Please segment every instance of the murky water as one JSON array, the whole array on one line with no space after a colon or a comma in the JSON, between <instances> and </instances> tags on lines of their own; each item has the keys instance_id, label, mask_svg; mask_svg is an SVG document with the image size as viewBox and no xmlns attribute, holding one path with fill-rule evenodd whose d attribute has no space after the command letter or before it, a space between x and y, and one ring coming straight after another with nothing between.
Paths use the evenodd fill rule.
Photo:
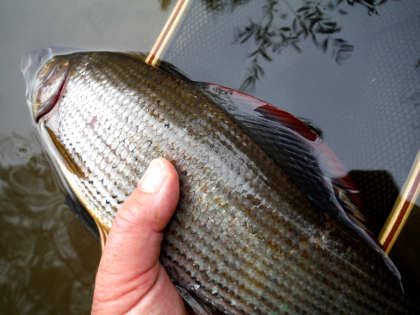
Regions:
<instances>
[{"instance_id":1,"label":"murky water","mask_svg":"<svg viewBox=\"0 0 420 315\"><path fill-rule=\"evenodd\" d=\"M415 155L420 147L420 4L416 1L381 1L374 5L375 1L253 1L203 0L193 2L163 57L194 79L219 83L235 88L240 88L310 121L322 131L325 139L354 175L366 198L366 203L379 229L406 179ZM0 313L75 313L89 313L94 278L100 254L99 244L64 204L65 195L55 181L54 172L41 153L24 99L24 83L20 73L20 58L27 50L52 46L93 49L149 51L176 1L118 1L105 0L61 2L45 0L35 2L6 0L0 3L0 283ZM418 226L420 216L418 204L392 254L394 260L412 292L420 288Z\"/></svg>"},{"instance_id":2,"label":"murky water","mask_svg":"<svg viewBox=\"0 0 420 315\"><path fill-rule=\"evenodd\" d=\"M1 294L0 313L5 314L17 313L16 314L37 313L44 314L59 313L74 314L87 313L89 309L95 272L99 259L100 251L97 241L77 220L64 204L64 195L55 182L55 175L43 155L39 153L29 139L13 135L0 140L1 157L0 170L0 207L1 211L0 232L0 247L1 251L0 266L0 290Z\"/></svg>"},{"instance_id":3,"label":"murky water","mask_svg":"<svg viewBox=\"0 0 420 315\"><path fill-rule=\"evenodd\" d=\"M57 184L54 172L41 152L41 147L34 135L33 127L25 100L25 86L20 70L20 58L24 53L33 49L54 46L78 48L146 51L150 49L169 15L173 4L150 1L119 1L117 6L114 1L46 1L6 1L0 2L0 212L0 314L86 314L90 312L93 283L100 256L100 244L85 228L64 203L66 195Z\"/></svg>"}]
</instances>

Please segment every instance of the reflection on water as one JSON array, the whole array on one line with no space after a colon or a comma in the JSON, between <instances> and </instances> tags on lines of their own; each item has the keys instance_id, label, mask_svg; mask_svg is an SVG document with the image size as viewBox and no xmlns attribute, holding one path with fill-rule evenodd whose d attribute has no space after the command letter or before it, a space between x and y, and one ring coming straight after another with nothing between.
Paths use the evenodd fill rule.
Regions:
<instances>
[{"instance_id":1,"label":"reflection on water","mask_svg":"<svg viewBox=\"0 0 420 315\"><path fill-rule=\"evenodd\" d=\"M407 98L407 102L408 104L413 106L418 115L419 118L420 116L420 87L419 87ZM419 81L420 81L420 59L418 59L416 64L415 67L416 74ZM414 130L420 130L420 120L417 120L414 124Z\"/></svg>"},{"instance_id":2,"label":"reflection on water","mask_svg":"<svg viewBox=\"0 0 420 315\"><path fill-rule=\"evenodd\" d=\"M387 2L389 0L341 0L317 1L303 0L301 7L308 7L312 5L318 6L323 9L333 10L337 8L340 12L339 13L344 15L348 13L347 11L348 7L344 8L339 6L346 4L351 7L356 6L360 6L365 7L369 15L378 13L377 7ZM246 4L252 0L202 0L205 4L207 9L213 11L219 11L228 9L232 11L240 5ZM272 3L276 4L281 2L289 6L296 1L278 0L268 0L265 4L270 5Z\"/></svg>"},{"instance_id":3,"label":"reflection on water","mask_svg":"<svg viewBox=\"0 0 420 315\"><path fill-rule=\"evenodd\" d=\"M374 235L378 236L387 219L391 209L393 208L400 192L393 178L390 173L384 170L351 170L349 175L360 192L360 196L363 201L364 213L371 229ZM418 268L420 248L420 242L417 241L418 237L418 227L420 223L420 207L415 205L398 239L390 253L390 257L397 266L401 274L406 296L410 297L416 300L420 286L420 272Z\"/></svg>"},{"instance_id":4,"label":"reflection on water","mask_svg":"<svg viewBox=\"0 0 420 315\"><path fill-rule=\"evenodd\" d=\"M262 60L271 62L276 54L280 54L286 49L295 49L299 54L302 50L302 45L305 40L310 39L316 48L330 55L337 64L341 64L350 57L354 49L354 45L340 36L341 28L335 15L348 15L353 7L362 6L366 8L369 15L378 14L377 7L387 1L356 1L352 0L318 1L310 1L306 0L289 2L285 0L267 0L265 6L262 7L263 13L261 19L256 22L250 20L248 24L239 28L235 37L235 42L241 44L253 40L255 46L249 54L249 64L247 74L241 86L242 91L254 87L256 83L264 74L264 70L261 64Z\"/></svg>"},{"instance_id":5,"label":"reflection on water","mask_svg":"<svg viewBox=\"0 0 420 315\"><path fill-rule=\"evenodd\" d=\"M262 15L257 19L249 18L247 24L237 27L233 42L241 45L252 41L252 47L248 52L248 61L247 72L239 89L246 90L254 89L257 82L265 73L263 62L271 62L276 55L280 55L287 49L293 49L299 54L302 50L302 46L306 40L310 40L317 49L329 54L337 64L341 64L350 57L354 49L354 45L340 35L342 28L338 21L355 9L364 8L368 15L378 15L380 6L384 5L389 0L322 0L318 1L308 0L293 1L281 0L266 0L260 4ZM205 8L211 14L225 11L232 12L237 8L252 2L248 0L202 0ZM162 9L169 4L170 0L161 1Z\"/></svg>"},{"instance_id":6,"label":"reflection on water","mask_svg":"<svg viewBox=\"0 0 420 315\"><path fill-rule=\"evenodd\" d=\"M373 233L378 236L387 218L390 211L393 207L396 199L398 197L399 191L390 173L384 170L352 170L349 174L355 185L360 192L360 196L363 201L364 207L368 221L370 222L370 226Z\"/></svg>"},{"instance_id":7,"label":"reflection on water","mask_svg":"<svg viewBox=\"0 0 420 315\"><path fill-rule=\"evenodd\" d=\"M0 139L0 217L0 313L5 314L53 313L74 314L88 313L90 308L94 277L99 259L100 249L97 240L88 232L63 203L65 197L54 180L55 175L43 155L35 150L36 144L32 144L34 140L14 135Z\"/></svg>"},{"instance_id":8,"label":"reflection on water","mask_svg":"<svg viewBox=\"0 0 420 315\"><path fill-rule=\"evenodd\" d=\"M420 206L415 204L404 228L393 248L390 254L391 259L395 262L397 262L401 274L405 275L404 284L407 294L418 301L419 296L420 282L419 256L420 250L419 234L420 218Z\"/></svg>"}]
</instances>

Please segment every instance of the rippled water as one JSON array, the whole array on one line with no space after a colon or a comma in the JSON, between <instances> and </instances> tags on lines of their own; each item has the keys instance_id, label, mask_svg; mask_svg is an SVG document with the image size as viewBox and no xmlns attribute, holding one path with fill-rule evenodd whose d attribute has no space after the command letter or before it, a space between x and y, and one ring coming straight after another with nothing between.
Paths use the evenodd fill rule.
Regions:
<instances>
[{"instance_id":1,"label":"rippled water","mask_svg":"<svg viewBox=\"0 0 420 315\"><path fill-rule=\"evenodd\" d=\"M69 1L41 0L37 1L5 0L0 3L0 195L0 314L86 314L90 312L93 283L100 255L100 244L85 228L64 203L66 195L56 182L54 173L41 151L41 147L33 134L34 130L25 100L25 85L20 70L20 59L24 53L34 49L54 46L93 49L109 49L127 51L147 51L152 47L174 4L167 1L140 1L122 0L116 4L113 0Z\"/></svg>"},{"instance_id":2,"label":"rippled water","mask_svg":"<svg viewBox=\"0 0 420 315\"><path fill-rule=\"evenodd\" d=\"M55 181L55 174L45 158L33 145L34 140L14 135L0 139L0 207L1 211L0 230L0 314L27 314L31 313L44 314L58 313L79 314L89 312L94 278L100 255L100 248L98 242L80 223L64 203L64 195Z\"/></svg>"}]
</instances>

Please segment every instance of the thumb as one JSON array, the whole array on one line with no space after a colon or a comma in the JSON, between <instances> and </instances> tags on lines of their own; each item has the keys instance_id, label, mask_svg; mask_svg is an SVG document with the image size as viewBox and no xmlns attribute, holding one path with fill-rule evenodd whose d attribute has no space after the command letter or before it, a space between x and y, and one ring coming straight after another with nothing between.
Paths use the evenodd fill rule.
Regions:
<instances>
[{"instance_id":1,"label":"thumb","mask_svg":"<svg viewBox=\"0 0 420 315\"><path fill-rule=\"evenodd\" d=\"M132 311L143 313L173 313L177 309L180 313L184 312L184 305L165 271L159 262L160 247L163 236L162 232L173 214L179 197L179 189L178 176L174 167L166 159L157 159L152 162L135 190L122 205L116 216L109 234L101 259L96 279L92 313L102 313L117 314Z\"/></svg>"}]
</instances>

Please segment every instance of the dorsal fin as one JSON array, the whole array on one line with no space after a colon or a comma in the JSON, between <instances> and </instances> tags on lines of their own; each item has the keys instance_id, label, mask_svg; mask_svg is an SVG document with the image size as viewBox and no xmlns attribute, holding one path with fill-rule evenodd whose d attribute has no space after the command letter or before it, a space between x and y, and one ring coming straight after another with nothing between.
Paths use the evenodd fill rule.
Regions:
<instances>
[{"instance_id":1,"label":"dorsal fin","mask_svg":"<svg viewBox=\"0 0 420 315\"><path fill-rule=\"evenodd\" d=\"M291 178L307 177L300 184L304 186L308 184L321 183L328 179L334 189L340 190L340 196L344 191L347 195L346 201L354 201L354 208L358 208L358 213L353 216L360 217L364 224L367 222L362 213L363 205L358 195L358 191L351 179L347 174L347 170L331 149L326 145L317 132L293 115L272 105L248 95L229 88L211 83L196 83L197 87L238 121L245 130L266 152L272 159L281 164L282 168L286 170ZM309 199L316 200L315 192L309 193Z\"/></svg>"},{"instance_id":2,"label":"dorsal fin","mask_svg":"<svg viewBox=\"0 0 420 315\"><path fill-rule=\"evenodd\" d=\"M172 64L168 62L164 61L159 61L158 68L159 68L169 73L178 78L188 82L192 82L185 73L184 73L178 68Z\"/></svg>"},{"instance_id":3,"label":"dorsal fin","mask_svg":"<svg viewBox=\"0 0 420 315\"><path fill-rule=\"evenodd\" d=\"M383 257L385 263L402 284L400 273L388 256L381 248L370 228L370 224L363 213L363 206L357 189L347 174L346 169L334 153L324 142L315 131L293 115L261 100L226 87L211 83L194 83L196 87L232 116L249 136L282 168L291 180L298 186L315 208L324 211L338 220Z\"/></svg>"},{"instance_id":4,"label":"dorsal fin","mask_svg":"<svg viewBox=\"0 0 420 315\"><path fill-rule=\"evenodd\" d=\"M316 134L313 130L300 120L294 116L287 112L279 109L269 104L260 106L254 110L259 113L260 113L267 118L277 122L293 130L308 140L314 141L318 138L318 134Z\"/></svg>"},{"instance_id":5,"label":"dorsal fin","mask_svg":"<svg viewBox=\"0 0 420 315\"><path fill-rule=\"evenodd\" d=\"M131 57L135 59L137 59L144 62L146 59L147 55L145 53L139 52L129 51L131 52L122 52L121 54L130 56Z\"/></svg>"}]
</instances>

